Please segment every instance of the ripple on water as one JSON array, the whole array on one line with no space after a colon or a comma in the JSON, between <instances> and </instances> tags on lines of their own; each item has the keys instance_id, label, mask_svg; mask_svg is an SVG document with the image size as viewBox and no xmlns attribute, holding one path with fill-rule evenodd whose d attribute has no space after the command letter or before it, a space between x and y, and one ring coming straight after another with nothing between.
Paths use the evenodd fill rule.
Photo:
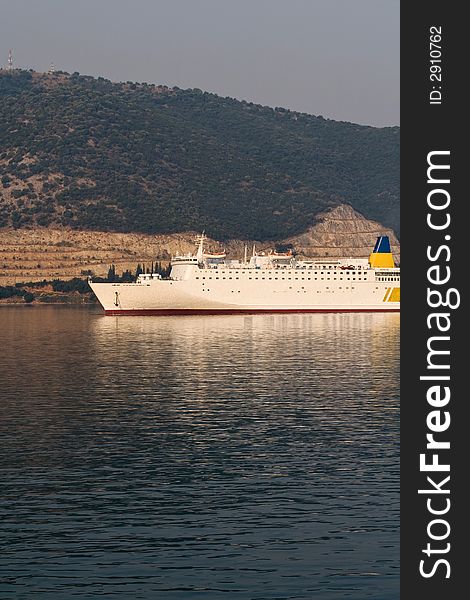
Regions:
<instances>
[{"instance_id":1,"label":"ripple on water","mask_svg":"<svg viewBox=\"0 0 470 600\"><path fill-rule=\"evenodd\" d=\"M0 596L7 598L155 598L319 599L389 600L398 598L399 442L399 315L382 314L276 315L200 317L105 317L97 310L57 307L5 308L0 309L0 339L3 371L0 430L2 482L0 509Z\"/></svg>"}]
</instances>

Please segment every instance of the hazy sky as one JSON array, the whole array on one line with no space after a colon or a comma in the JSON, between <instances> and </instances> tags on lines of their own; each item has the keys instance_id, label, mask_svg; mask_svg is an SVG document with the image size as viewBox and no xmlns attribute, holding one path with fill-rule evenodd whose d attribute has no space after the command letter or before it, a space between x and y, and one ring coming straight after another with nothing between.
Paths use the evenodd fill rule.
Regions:
<instances>
[{"instance_id":1,"label":"hazy sky","mask_svg":"<svg viewBox=\"0 0 470 600\"><path fill-rule=\"evenodd\" d=\"M192 87L272 106L280 106L330 118L378 126L398 125L399 121L399 0L0 0L0 66L6 66L9 48L13 49L15 67L46 71L52 61L58 70L103 76L114 81L143 81L187 88Z\"/></svg>"}]
</instances>

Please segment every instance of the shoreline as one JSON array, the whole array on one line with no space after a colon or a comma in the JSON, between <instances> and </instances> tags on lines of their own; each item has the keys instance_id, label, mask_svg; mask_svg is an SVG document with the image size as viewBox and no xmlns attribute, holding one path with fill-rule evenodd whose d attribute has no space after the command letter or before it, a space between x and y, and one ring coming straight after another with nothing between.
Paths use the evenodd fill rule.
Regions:
<instances>
[{"instance_id":1,"label":"shoreline","mask_svg":"<svg viewBox=\"0 0 470 600\"><path fill-rule=\"evenodd\" d=\"M65 293L59 293L55 294L48 291L40 293L37 289L31 288L24 291L33 295L32 299L25 300L24 296L18 295L2 298L0 298L0 306L28 306L51 305L90 306L99 306L99 302L92 292L81 294L77 292Z\"/></svg>"}]
</instances>

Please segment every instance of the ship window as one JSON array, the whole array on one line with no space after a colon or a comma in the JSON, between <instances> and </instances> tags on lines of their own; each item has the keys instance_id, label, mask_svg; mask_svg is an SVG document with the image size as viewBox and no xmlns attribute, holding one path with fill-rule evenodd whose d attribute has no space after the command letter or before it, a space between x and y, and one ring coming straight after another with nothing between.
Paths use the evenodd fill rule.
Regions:
<instances>
[{"instance_id":1,"label":"ship window","mask_svg":"<svg viewBox=\"0 0 470 600\"><path fill-rule=\"evenodd\" d=\"M219 277L215 277L215 279L219 279Z\"/></svg>"},{"instance_id":2,"label":"ship window","mask_svg":"<svg viewBox=\"0 0 470 600\"><path fill-rule=\"evenodd\" d=\"M228 277L228 279L232 279L232 277Z\"/></svg>"},{"instance_id":3,"label":"ship window","mask_svg":"<svg viewBox=\"0 0 470 600\"><path fill-rule=\"evenodd\" d=\"M238 277L234 278L238 280L240 278Z\"/></svg>"},{"instance_id":4,"label":"ship window","mask_svg":"<svg viewBox=\"0 0 470 600\"><path fill-rule=\"evenodd\" d=\"M197 277L196 275L196 279L199 279L198 275Z\"/></svg>"},{"instance_id":5,"label":"ship window","mask_svg":"<svg viewBox=\"0 0 470 600\"><path fill-rule=\"evenodd\" d=\"M202 277L202 279L205 279L205 277Z\"/></svg>"}]
</instances>

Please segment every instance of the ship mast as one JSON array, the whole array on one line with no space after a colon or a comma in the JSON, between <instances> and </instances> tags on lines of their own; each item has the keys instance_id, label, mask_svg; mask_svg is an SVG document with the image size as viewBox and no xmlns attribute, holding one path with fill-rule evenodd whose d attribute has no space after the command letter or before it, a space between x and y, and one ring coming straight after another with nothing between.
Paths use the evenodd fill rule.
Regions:
<instances>
[{"instance_id":1,"label":"ship mast","mask_svg":"<svg viewBox=\"0 0 470 600\"><path fill-rule=\"evenodd\" d=\"M204 253L203 248L205 237L204 232L202 232L202 233L198 238L199 244L196 256L199 264L203 262L203 257Z\"/></svg>"}]
</instances>

